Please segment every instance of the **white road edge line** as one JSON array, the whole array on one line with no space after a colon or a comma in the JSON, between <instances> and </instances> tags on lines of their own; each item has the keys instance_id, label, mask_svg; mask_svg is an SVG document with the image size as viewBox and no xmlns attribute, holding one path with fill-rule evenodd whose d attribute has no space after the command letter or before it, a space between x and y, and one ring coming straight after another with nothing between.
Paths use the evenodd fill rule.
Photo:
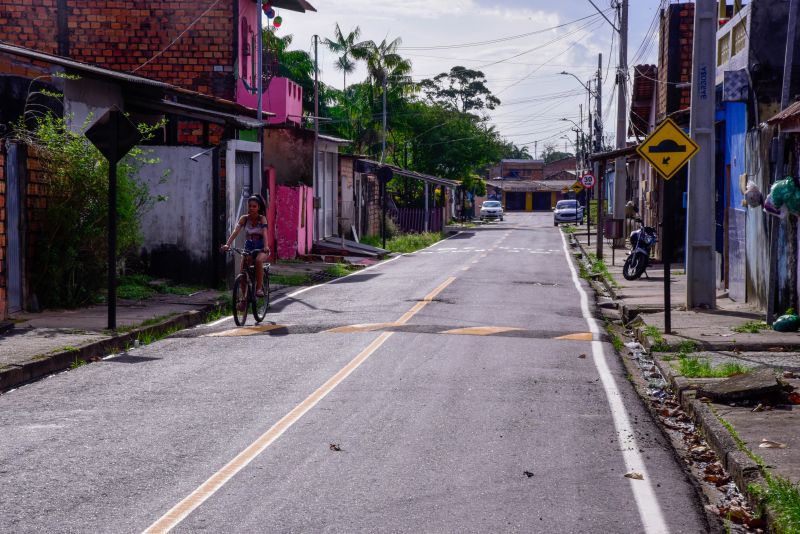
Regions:
<instances>
[{"instance_id":1,"label":"white road edge line","mask_svg":"<svg viewBox=\"0 0 800 534\"><path fill-rule=\"evenodd\" d=\"M614 378L608 367L602 341L591 341L593 359L607 398L617 434L618 441L621 445L627 442L628 446L622 449L623 458L628 472L639 472L644 476L644 480L630 479L630 487L635 499L645 531L649 534L661 534L669 532L660 505L651 485L644 460L639 452L639 447L636 441L634 431ZM597 322L590 312L588 304L588 296L581 284L563 233L559 231L562 241L562 247L572 276L573 282L580 295L582 314L594 336L599 336L601 332Z\"/></svg>"},{"instance_id":2,"label":"white road edge line","mask_svg":"<svg viewBox=\"0 0 800 534\"><path fill-rule=\"evenodd\" d=\"M385 265L403 257L403 253L398 255L390 259L352 273L342 277L327 281L321 284L317 284L303 288L290 294L284 296L270 303L270 305L276 304L312 289L326 285L336 281L344 279L351 276L357 275L372 269ZM203 324L197 326L213 327L232 319L233 316L231 315L219 319L213 322ZM452 235L415 252L421 252L431 248L458 235L463 232L459 231Z\"/></svg>"}]
</instances>

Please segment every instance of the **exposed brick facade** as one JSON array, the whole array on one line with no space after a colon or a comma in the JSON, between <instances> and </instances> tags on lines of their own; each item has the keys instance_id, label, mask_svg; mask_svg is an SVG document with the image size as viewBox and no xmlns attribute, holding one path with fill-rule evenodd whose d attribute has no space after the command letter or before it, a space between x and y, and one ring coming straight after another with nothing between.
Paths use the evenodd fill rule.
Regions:
<instances>
[{"instance_id":1,"label":"exposed brick facade","mask_svg":"<svg viewBox=\"0 0 800 534\"><path fill-rule=\"evenodd\" d=\"M660 122L670 113L683 109L688 109L690 105L690 87L679 87L675 84L691 82L692 70L693 29L694 17L694 3L672 4L662 11L659 47L657 104L656 119Z\"/></svg>"},{"instance_id":2,"label":"exposed brick facade","mask_svg":"<svg viewBox=\"0 0 800 534\"><path fill-rule=\"evenodd\" d=\"M21 0L0 0L0 40L49 53L64 55L73 59L120 71L128 72L233 101L235 97L234 58L236 33L234 0L221 0L207 13L208 4L183 0L157 0L149 2L128 0L40 0L33 6Z\"/></svg>"}]
</instances>

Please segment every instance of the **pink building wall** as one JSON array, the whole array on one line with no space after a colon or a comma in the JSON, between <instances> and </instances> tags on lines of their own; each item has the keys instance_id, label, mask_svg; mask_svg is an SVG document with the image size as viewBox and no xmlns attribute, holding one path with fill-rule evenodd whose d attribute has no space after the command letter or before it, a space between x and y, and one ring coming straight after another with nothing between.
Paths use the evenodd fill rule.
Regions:
<instances>
[{"instance_id":1,"label":"pink building wall","mask_svg":"<svg viewBox=\"0 0 800 534\"><path fill-rule=\"evenodd\" d=\"M251 108L257 108L257 73L258 17L258 4L253 0L239 0L238 4L239 18L237 22L239 33L239 49L237 53L237 73L236 102Z\"/></svg>"},{"instance_id":2,"label":"pink building wall","mask_svg":"<svg viewBox=\"0 0 800 534\"><path fill-rule=\"evenodd\" d=\"M276 205L276 227L277 253L279 259L291 259L308 254L311 250L313 217L313 190L307 186L303 185L292 187L282 186L277 186Z\"/></svg>"},{"instance_id":3,"label":"pink building wall","mask_svg":"<svg viewBox=\"0 0 800 534\"><path fill-rule=\"evenodd\" d=\"M286 122L290 122L300 125L302 114L302 87L287 78L280 77L276 77L271 79L264 98L264 110L275 113L275 117L270 117L268 121L271 124L282 124Z\"/></svg>"}]
</instances>

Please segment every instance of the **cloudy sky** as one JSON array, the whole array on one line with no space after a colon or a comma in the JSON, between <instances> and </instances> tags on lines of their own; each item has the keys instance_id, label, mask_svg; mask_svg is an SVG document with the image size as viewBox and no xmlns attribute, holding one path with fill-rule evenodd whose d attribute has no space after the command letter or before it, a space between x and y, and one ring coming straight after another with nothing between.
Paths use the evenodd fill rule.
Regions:
<instances>
[{"instance_id":1,"label":"cloudy sky","mask_svg":"<svg viewBox=\"0 0 800 534\"><path fill-rule=\"evenodd\" d=\"M502 102L489 116L503 136L540 154L547 143L572 152L573 126L562 117L579 123L582 104L586 121L587 93L573 77L558 74L566 70L585 82L595 75L599 54L603 54L603 114L606 133L613 134L616 114L613 78L619 52L619 40L611 26L588 0L407 0L310 0L318 12L297 13L278 9L284 21L278 35L293 34L293 48L312 51L312 36L332 37L337 22L345 33L359 26L362 40L402 39L401 54L412 61L414 81L434 76L459 64L485 73L488 86ZM628 51L629 64L655 63L657 44L657 18L660 7L675 0L630 0ZM342 75L334 67L335 56L320 45L319 56L322 80L337 87L342 87ZM612 21L616 22L610 0L592 1ZM364 79L365 73L362 67L347 81Z\"/></svg>"}]
</instances>

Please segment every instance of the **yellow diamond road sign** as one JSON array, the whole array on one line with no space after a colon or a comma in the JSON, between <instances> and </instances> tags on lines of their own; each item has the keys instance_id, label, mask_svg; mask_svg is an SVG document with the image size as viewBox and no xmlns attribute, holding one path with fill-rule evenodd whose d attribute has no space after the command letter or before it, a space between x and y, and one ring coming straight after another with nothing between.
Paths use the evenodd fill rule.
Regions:
<instances>
[{"instance_id":1,"label":"yellow diamond road sign","mask_svg":"<svg viewBox=\"0 0 800 534\"><path fill-rule=\"evenodd\" d=\"M572 186L570 186L568 190L573 192L576 193L580 193L584 188L580 181L576 181Z\"/></svg>"},{"instance_id":2,"label":"yellow diamond road sign","mask_svg":"<svg viewBox=\"0 0 800 534\"><path fill-rule=\"evenodd\" d=\"M658 126L637 149L638 153L645 159L667 180L674 176L683 166L689 160L697 153L699 147L672 119L667 119Z\"/></svg>"}]
</instances>

